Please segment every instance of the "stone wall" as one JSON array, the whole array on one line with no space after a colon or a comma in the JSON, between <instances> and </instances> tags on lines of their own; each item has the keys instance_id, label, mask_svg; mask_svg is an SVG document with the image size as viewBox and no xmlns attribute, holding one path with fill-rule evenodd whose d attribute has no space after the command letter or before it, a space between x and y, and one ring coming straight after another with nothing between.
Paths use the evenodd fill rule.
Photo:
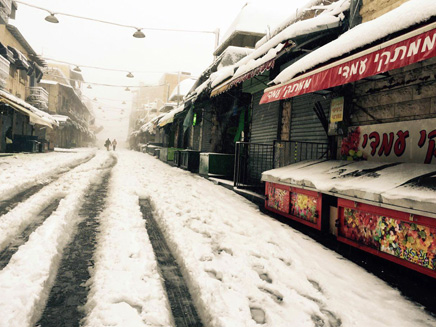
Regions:
<instances>
[{"instance_id":1,"label":"stone wall","mask_svg":"<svg viewBox=\"0 0 436 327\"><path fill-rule=\"evenodd\" d=\"M436 58L431 59L395 70L389 72L389 76L379 80L363 80L359 81L354 84L354 95L352 101L351 119L352 125L362 125L432 118L436 117Z\"/></svg>"},{"instance_id":2,"label":"stone wall","mask_svg":"<svg viewBox=\"0 0 436 327\"><path fill-rule=\"evenodd\" d=\"M362 4L360 14L362 18L362 22L370 21L398 7L409 0L361 0Z\"/></svg>"}]
</instances>

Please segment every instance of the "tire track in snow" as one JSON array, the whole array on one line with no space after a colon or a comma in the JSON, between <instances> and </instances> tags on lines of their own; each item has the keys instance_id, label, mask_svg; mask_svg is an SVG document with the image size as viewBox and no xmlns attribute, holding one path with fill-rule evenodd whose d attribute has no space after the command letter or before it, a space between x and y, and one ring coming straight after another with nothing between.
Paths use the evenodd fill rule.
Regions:
<instances>
[{"instance_id":1,"label":"tire track in snow","mask_svg":"<svg viewBox=\"0 0 436 327\"><path fill-rule=\"evenodd\" d=\"M54 182L70 171L79 166L89 161L95 157L95 153L94 155L85 158L79 161L72 164L67 165L67 167L61 167L59 171L55 172L54 174L47 177L45 181L29 187L20 192L9 199L0 201L0 216L4 215L16 207L20 203L28 199L33 195L37 193L46 186Z\"/></svg>"},{"instance_id":2,"label":"tire track in snow","mask_svg":"<svg viewBox=\"0 0 436 327\"><path fill-rule=\"evenodd\" d=\"M83 202L90 185L99 180L114 159L113 155L101 152L94 159L70 173L62 184L58 185L66 195L55 212L38 228L31 234L28 241L19 248L5 268L0 271L0 308L1 316L0 327L32 326L39 320L46 304L50 290L54 283L62 254L74 235L78 225L82 220L78 213ZM50 192L44 196L50 196Z\"/></svg>"},{"instance_id":3,"label":"tire track in snow","mask_svg":"<svg viewBox=\"0 0 436 327\"><path fill-rule=\"evenodd\" d=\"M56 199L52 202L38 214L37 218L23 231L21 235L17 236L9 245L9 246L0 253L0 270L4 268L9 262L12 256L17 252L19 247L28 241L31 234L54 212L62 199L58 198L60 199Z\"/></svg>"},{"instance_id":4,"label":"tire track in snow","mask_svg":"<svg viewBox=\"0 0 436 327\"><path fill-rule=\"evenodd\" d=\"M86 302L88 291L85 283L90 277L89 268L93 266L92 257L95 249L96 241L96 235L99 224L97 218L104 208L110 176L110 170L104 174L101 182L92 185L80 210L79 215L84 219L78 226L78 230L73 240L65 250L63 255L54 286L50 292L47 305L40 320L37 325L45 327L70 326L79 326L80 322L84 316L84 312L81 308Z\"/></svg>"},{"instance_id":5,"label":"tire track in snow","mask_svg":"<svg viewBox=\"0 0 436 327\"><path fill-rule=\"evenodd\" d=\"M198 315L187 286L184 280L180 269L166 242L164 237L153 217L150 203L148 199L141 199L140 202L141 211L146 222L146 226L153 249L155 253L167 293L176 327L202 327L203 325Z\"/></svg>"}]
</instances>

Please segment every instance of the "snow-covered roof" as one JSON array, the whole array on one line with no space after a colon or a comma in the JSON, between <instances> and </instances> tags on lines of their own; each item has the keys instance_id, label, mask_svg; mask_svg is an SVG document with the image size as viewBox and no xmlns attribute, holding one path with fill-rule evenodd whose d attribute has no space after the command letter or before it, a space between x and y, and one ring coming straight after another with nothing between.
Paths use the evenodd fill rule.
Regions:
<instances>
[{"instance_id":1,"label":"snow-covered roof","mask_svg":"<svg viewBox=\"0 0 436 327\"><path fill-rule=\"evenodd\" d=\"M385 37L389 35L428 20L432 17L436 15L436 6L434 1L424 0L409 0L409 1L374 20L366 22L357 26L343 34L337 39L329 43L310 53L285 69L272 82L276 84L285 83L290 80L298 74L306 71L318 65L348 53Z\"/></svg>"},{"instance_id":2,"label":"snow-covered roof","mask_svg":"<svg viewBox=\"0 0 436 327\"><path fill-rule=\"evenodd\" d=\"M170 95L169 100L172 101L182 100L185 95L189 92L196 81L196 79L188 78L189 79L185 79L178 84Z\"/></svg>"},{"instance_id":3,"label":"snow-covered roof","mask_svg":"<svg viewBox=\"0 0 436 327\"><path fill-rule=\"evenodd\" d=\"M237 62L232 68L237 70L234 72L229 68L220 70L211 77L212 81L211 86L215 87L230 77L237 78L276 57L277 53L282 50L285 41L296 37L336 27L340 24L344 17L343 12L349 9L350 4L350 0L339 0L324 8L323 12L317 16L306 20L295 22L267 41L258 44L258 46L254 51ZM281 24L284 26L288 23L288 20ZM294 16L288 19L295 19ZM312 1L308 3L314 3Z\"/></svg>"},{"instance_id":4,"label":"snow-covered roof","mask_svg":"<svg viewBox=\"0 0 436 327\"><path fill-rule=\"evenodd\" d=\"M218 70L222 68L227 67L234 64L240 60L254 51L254 49L245 47L230 46L225 49L220 57L220 59L219 63L217 67Z\"/></svg>"},{"instance_id":5,"label":"snow-covered roof","mask_svg":"<svg viewBox=\"0 0 436 327\"><path fill-rule=\"evenodd\" d=\"M165 125L173 122L174 120L174 116L178 113L183 111L184 109L184 104L182 104L182 105L172 110L163 116L160 120L158 124L159 128L160 127L166 126Z\"/></svg>"},{"instance_id":6,"label":"snow-covered roof","mask_svg":"<svg viewBox=\"0 0 436 327\"><path fill-rule=\"evenodd\" d=\"M279 21L275 24L271 25L270 31L269 35L265 35L262 39L257 42L255 47L258 48L272 38L283 31L286 28L300 20L303 20L303 16L308 12L314 11L316 16L318 11L325 12L329 6L317 6L320 4L325 2L325 0L309 0L294 11L285 19L283 21ZM332 5L336 6L336 1Z\"/></svg>"},{"instance_id":7,"label":"snow-covered roof","mask_svg":"<svg viewBox=\"0 0 436 327\"><path fill-rule=\"evenodd\" d=\"M409 163L392 164L387 167L386 162L364 161L345 161L333 160L331 161L305 161L287 166L267 171L262 173L262 180L287 184L313 189L322 192L333 193L339 197L350 197L367 201L402 207L404 211L408 209L420 210L436 214L436 190L415 185L409 182L421 176L436 173L436 165Z\"/></svg>"},{"instance_id":8,"label":"snow-covered roof","mask_svg":"<svg viewBox=\"0 0 436 327\"><path fill-rule=\"evenodd\" d=\"M238 15L225 33L221 43L215 51L215 54L221 53L223 49L235 35L243 33L260 36L267 34L269 27L279 21L281 21L287 17L289 13L298 8L299 1L269 1L267 2L249 2L245 4Z\"/></svg>"},{"instance_id":9,"label":"snow-covered roof","mask_svg":"<svg viewBox=\"0 0 436 327\"><path fill-rule=\"evenodd\" d=\"M173 102L169 102L171 103L165 103L160 107L158 111L164 113L168 112L176 106L177 104Z\"/></svg>"},{"instance_id":10,"label":"snow-covered roof","mask_svg":"<svg viewBox=\"0 0 436 327\"><path fill-rule=\"evenodd\" d=\"M140 129L141 132L148 132L149 134L153 134L153 131L154 125L151 121L141 126Z\"/></svg>"},{"instance_id":11,"label":"snow-covered roof","mask_svg":"<svg viewBox=\"0 0 436 327\"><path fill-rule=\"evenodd\" d=\"M7 92L0 90L0 96L9 101L11 105L24 112L28 116L31 123L46 126L52 128L59 125L58 121L49 114L36 108L23 100Z\"/></svg>"}]
</instances>

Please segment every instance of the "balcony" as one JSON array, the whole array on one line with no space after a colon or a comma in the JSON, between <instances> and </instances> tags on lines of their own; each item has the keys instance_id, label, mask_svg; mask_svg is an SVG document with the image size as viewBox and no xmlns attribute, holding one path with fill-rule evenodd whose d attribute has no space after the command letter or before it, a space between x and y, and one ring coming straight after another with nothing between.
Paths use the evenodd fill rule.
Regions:
<instances>
[{"instance_id":1,"label":"balcony","mask_svg":"<svg viewBox=\"0 0 436 327\"><path fill-rule=\"evenodd\" d=\"M2 56L0 56L0 89L5 89L6 87L9 74L9 61L7 60Z\"/></svg>"},{"instance_id":2,"label":"balcony","mask_svg":"<svg viewBox=\"0 0 436 327\"><path fill-rule=\"evenodd\" d=\"M12 0L0 0L0 23L5 24L7 24L12 12Z\"/></svg>"},{"instance_id":3,"label":"balcony","mask_svg":"<svg viewBox=\"0 0 436 327\"><path fill-rule=\"evenodd\" d=\"M28 96L26 99L27 102L37 108L46 111L48 110L48 105L49 95L47 91L44 88L40 87L31 87L29 88L28 89Z\"/></svg>"}]
</instances>

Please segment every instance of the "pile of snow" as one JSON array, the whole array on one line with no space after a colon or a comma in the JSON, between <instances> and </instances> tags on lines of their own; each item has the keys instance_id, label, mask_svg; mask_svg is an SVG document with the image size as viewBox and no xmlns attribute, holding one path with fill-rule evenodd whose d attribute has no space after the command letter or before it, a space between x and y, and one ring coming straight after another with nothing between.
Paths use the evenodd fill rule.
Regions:
<instances>
[{"instance_id":1,"label":"pile of snow","mask_svg":"<svg viewBox=\"0 0 436 327\"><path fill-rule=\"evenodd\" d=\"M355 27L342 35L337 39L310 53L282 71L273 81L276 84L285 83L294 78L297 74L305 72L310 69L331 59L334 59L389 35L430 19L431 17L436 16L436 6L434 1L424 0L409 0L397 8L376 19L366 22Z\"/></svg>"}]
</instances>

